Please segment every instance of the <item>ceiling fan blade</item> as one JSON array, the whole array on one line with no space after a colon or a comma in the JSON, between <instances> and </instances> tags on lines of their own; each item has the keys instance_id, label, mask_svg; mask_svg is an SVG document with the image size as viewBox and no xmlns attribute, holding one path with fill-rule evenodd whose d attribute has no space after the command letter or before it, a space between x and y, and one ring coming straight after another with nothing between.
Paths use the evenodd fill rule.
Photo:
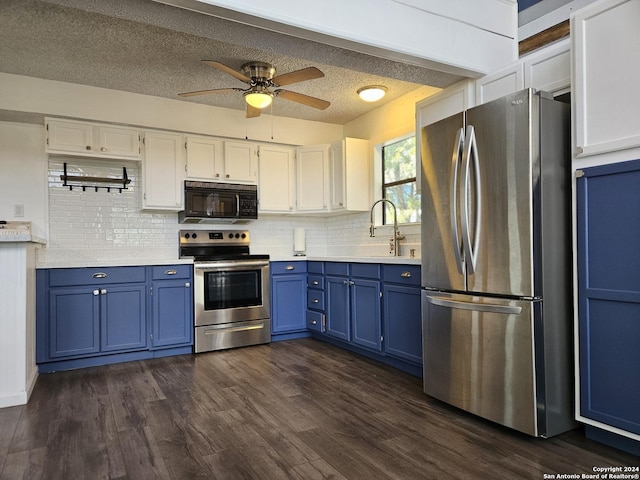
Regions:
<instances>
[{"instance_id":1,"label":"ceiling fan blade","mask_svg":"<svg viewBox=\"0 0 640 480\"><path fill-rule=\"evenodd\" d=\"M303 69L284 74L277 76L272 79L272 83L278 86L282 86L313 79L325 77L322 71L315 67L308 67Z\"/></svg>"},{"instance_id":2,"label":"ceiling fan blade","mask_svg":"<svg viewBox=\"0 0 640 480\"><path fill-rule=\"evenodd\" d=\"M262 110L254 107L248 104L247 103L246 110L246 118L255 118L260 116Z\"/></svg>"},{"instance_id":3,"label":"ceiling fan blade","mask_svg":"<svg viewBox=\"0 0 640 480\"><path fill-rule=\"evenodd\" d=\"M217 61L207 60L202 60L202 62L228 74L243 82L247 83L251 83L251 79L239 72Z\"/></svg>"},{"instance_id":4,"label":"ceiling fan blade","mask_svg":"<svg viewBox=\"0 0 640 480\"><path fill-rule=\"evenodd\" d=\"M239 88L219 88L217 89L213 89L197 91L180 93L177 96L186 97L215 93L223 92L238 91L244 91L243 89Z\"/></svg>"},{"instance_id":5,"label":"ceiling fan blade","mask_svg":"<svg viewBox=\"0 0 640 480\"><path fill-rule=\"evenodd\" d=\"M282 98L309 106L318 109L323 110L330 106L330 102L317 98L306 95L299 93L286 90L279 89L274 91L277 96Z\"/></svg>"}]
</instances>

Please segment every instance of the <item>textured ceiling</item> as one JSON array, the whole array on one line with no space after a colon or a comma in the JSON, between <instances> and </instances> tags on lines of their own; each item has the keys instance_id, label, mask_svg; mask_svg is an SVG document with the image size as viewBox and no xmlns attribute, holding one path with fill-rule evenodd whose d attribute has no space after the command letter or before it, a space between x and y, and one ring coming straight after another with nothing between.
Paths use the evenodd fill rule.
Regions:
<instances>
[{"instance_id":1,"label":"textured ceiling","mask_svg":"<svg viewBox=\"0 0 640 480\"><path fill-rule=\"evenodd\" d=\"M273 63L279 75L310 66L317 66L326 76L322 78L288 85L286 89L328 100L332 105L322 112L281 98L275 98L272 115L343 124L424 85L444 88L462 79L458 76L392 61L314 42L147 0L0 0L0 71L15 74L119 90L240 110L244 110L244 101L239 91L184 98L176 96L180 92L229 87L246 87L239 80L202 63L202 59L217 60L237 70L249 60ZM388 94L382 102L367 104L356 97L356 89L368 84L382 84L388 87Z\"/></svg>"}]
</instances>

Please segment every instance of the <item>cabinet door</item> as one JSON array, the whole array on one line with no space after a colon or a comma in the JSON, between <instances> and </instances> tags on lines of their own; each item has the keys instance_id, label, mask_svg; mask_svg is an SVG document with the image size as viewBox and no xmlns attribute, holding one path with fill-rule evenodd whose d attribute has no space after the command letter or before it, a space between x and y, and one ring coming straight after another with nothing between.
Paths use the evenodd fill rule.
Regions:
<instances>
[{"instance_id":1,"label":"cabinet door","mask_svg":"<svg viewBox=\"0 0 640 480\"><path fill-rule=\"evenodd\" d=\"M101 156L112 156L120 158L125 158L140 159L140 134L138 130L132 128L112 126L100 126L96 127L98 140L98 150Z\"/></svg>"},{"instance_id":2,"label":"cabinet door","mask_svg":"<svg viewBox=\"0 0 640 480\"><path fill-rule=\"evenodd\" d=\"M223 149L223 141L210 137L186 136L186 176L188 179L203 180L218 180L222 179L224 170Z\"/></svg>"},{"instance_id":3,"label":"cabinet door","mask_svg":"<svg viewBox=\"0 0 640 480\"><path fill-rule=\"evenodd\" d=\"M476 81L476 106L521 90L524 88L524 71L522 63L519 62L506 68L494 73L481 78Z\"/></svg>"},{"instance_id":4,"label":"cabinet door","mask_svg":"<svg viewBox=\"0 0 640 480\"><path fill-rule=\"evenodd\" d=\"M524 62L525 88L532 88L557 94L564 93L570 89L571 83L569 38L558 43L531 54L524 57Z\"/></svg>"},{"instance_id":5,"label":"cabinet door","mask_svg":"<svg viewBox=\"0 0 640 480\"><path fill-rule=\"evenodd\" d=\"M305 309L306 309L306 274L296 274L294 275L278 275L272 277L271 288L271 306L272 333L274 334L298 331L306 329Z\"/></svg>"},{"instance_id":6,"label":"cabinet door","mask_svg":"<svg viewBox=\"0 0 640 480\"><path fill-rule=\"evenodd\" d=\"M259 150L259 212L292 213L294 206L295 185L294 150L290 148L260 145Z\"/></svg>"},{"instance_id":7,"label":"cabinet door","mask_svg":"<svg viewBox=\"0 0 640 480\"><path fill-rule=\"evenodd\" d=\"M330 148L330 209L333 211L346 209L346 181L344 140L332 144Z\"/></svg>"},{"instance_id":8,"label":"cabinet door","mask_svg":"<svg viewBox=\"0 0 640 480\"><path fill-rule=\"evenodd\" d=\"M352 339L353 343L365 347L379 351L382 350L381 332L380 281L361 279L354 279L350 285L351 295L351 314L353 325L353 332Z\"/></svg>"},{"instance_id":9,"label":"cabinet door","mask_svg":"<svg viewBox=\"0 0 640 480\"><path fill-rule=\"evenodd\" d=\"M255 144L248 142L224 142L224 180L251 183L256 183L258 174L257 147Z\"/></svg>"},{"instance_id":10,"label":"cabinet door","mask_svg":"<svg viewBox=\"0 0 640 480\"><path fill-rule=\"evenodd\" d=\"M152 283L152 344L154 348L192 344L193 326L193 306L192 281L183 279L157 281Z\"/></svg>"},{"instance_id":11,"label":"cabinet door","mask_svg":"<svg viewBox=\"0 0 640 480\"><path fill-rule=\"evenodd\" d=\"M640 75L640 63L638 59L638 46L640 42L640 30L637 23L640 18L640 3L636 0L604 0L595 2L576 12L571 21L571 29L574 81L572 85L572 99L574 107L576 155L583 156L631 148L640 146L640 116L638 112L638 79Z\"/></svg>"},{"instance_id":12,"label":"cabinet door","mask_svg":"<svg viewBox=\"0 0 640 480\"><path fill-rule=\"evenodd\" d=\"M162 132L145 132L144 139L144 156L143 169L144 173L143 198L143 208L148 209L170 210L177 211L183 209L183 196L184 162L182 154L182 136L178 134Z\"/></svg>"},{"instance_id":13,"label":"cabinet door","mask_svg":"<svg viewBox=\"0 0 640 480\"><path fill-rule=\"evenodd\" d=\"M326 333L334 337L347 341L351 340L349 293L349 282L347 277L342 277L326 276Z\"/></svg>"},{"instance_id":14,"label":"cabinet door","mask_svg":"<svg viewBox=\"0 0 640 480\"><path fill-rule=\"evenodd\" d=\"M93 153L93 128L91 124L71 121L57 120L51 119L47 121L47 146L46 150L50 152L71 153Z\"/></svg>"},{"instance_id":15,"label":"cabinet door","mask_svg":"<svg viewBox=\"0 0 640 480\"><path fill-rule=\"evenodd\" d=\"M385 284L383 293L384 315L384 349L386 354L419 364L422 364L422 332L421 299L420 288Z\"/></svg>"},{"instance_id":16,"label":"cabinet door","mask_svg":"<svg viewBox=\"0 0 640 480\"><path fill-rule=\"evenodd\" d=\"M640 391L638 387L640 375L640 271L640 253L637 240L640 235L640 160L583 169L584 175L577 180L577 220L578 272L579 401L579 420L588 419L640 435Z\"/></svg>"},{"instance_id":17,"label":"cabinet door","mask_svg":"<svg viewBox=\"0 0 640 480\"><path fill-rule=\"evenodd\" d=\"M146 306L146 284L137 284L135 285L110 285L100 289L101 331L101 352L124 350L141 349L147 347L145 304Z\"/></svg>"},{"instance_id":18,"label":"cabinet door","mask_svg":"<svg viewBox=\"0 0 640 480\"><path fill-rule=\"evenodd\" d=\"M296 210L300 212L320 212L327 211L329 203L328 192L329 170L329 149L328 145L320 145L322 146L305 147L297 149L296 156L297 177L296 194Z\"/></svg>"},{"instance_id":19,"label":"cabinet door","mask_svg":"<svg viewBox=\"0 0 640 480\"><path fill-rule=\"evenodd\" d=\"M100 297L98 289L83 287L68 287L66 288L52 288L49 292L49 357L53 359L98 353L100 349L100 333L99 329L100 315Z\"/></svg>"}]
</instances>

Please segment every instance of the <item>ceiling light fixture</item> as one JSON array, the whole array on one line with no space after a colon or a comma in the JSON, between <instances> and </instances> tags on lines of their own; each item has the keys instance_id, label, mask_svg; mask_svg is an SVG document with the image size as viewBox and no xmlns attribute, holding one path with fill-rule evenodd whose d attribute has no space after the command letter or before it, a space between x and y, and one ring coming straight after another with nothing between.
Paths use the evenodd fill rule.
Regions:
<instances>
[{"instance_id":1,"label":"ceiling light fixture","mask_svg":"<svg viewBox=\"0 0 640 480\"><path fill-rule=\"evenodd\" d=\"M369 85L356 90L361 99L368 102L374 102L379 100L385 96L387 89L387 87L380 85Z\"/></svg>"},{"instance_id":2,"label":"ceiling light fixture","mask_svg":"<svg viewBox=\"0 0 640 480\"><path fill-rule=\"evenodd\" d=\"M246 103L255 108L262 109L266 108L271 104L273 99L273 95L269 92L265 91L264 92L258 91L250 91L244 94Z\"/></svg>"}]
</instances>

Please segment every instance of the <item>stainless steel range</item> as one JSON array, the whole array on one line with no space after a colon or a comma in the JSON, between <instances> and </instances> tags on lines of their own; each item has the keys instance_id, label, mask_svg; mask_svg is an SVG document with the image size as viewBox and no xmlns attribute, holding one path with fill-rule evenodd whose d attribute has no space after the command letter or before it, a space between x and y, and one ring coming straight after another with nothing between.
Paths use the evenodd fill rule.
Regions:
<instances>
[{"instance_id":1,"label":"stainless steel range","mask_svg":"<svg viewBox=\"0 0 640 480\"><path fill-rule=\"evenodd\" d=\"M249 232L245 230L181 230L179 246L180 258L194 258L194 283L195 353L266 343L271 341L269 270L269 255L250 255L250 241Z\"/></svg>"}]
</instances>

